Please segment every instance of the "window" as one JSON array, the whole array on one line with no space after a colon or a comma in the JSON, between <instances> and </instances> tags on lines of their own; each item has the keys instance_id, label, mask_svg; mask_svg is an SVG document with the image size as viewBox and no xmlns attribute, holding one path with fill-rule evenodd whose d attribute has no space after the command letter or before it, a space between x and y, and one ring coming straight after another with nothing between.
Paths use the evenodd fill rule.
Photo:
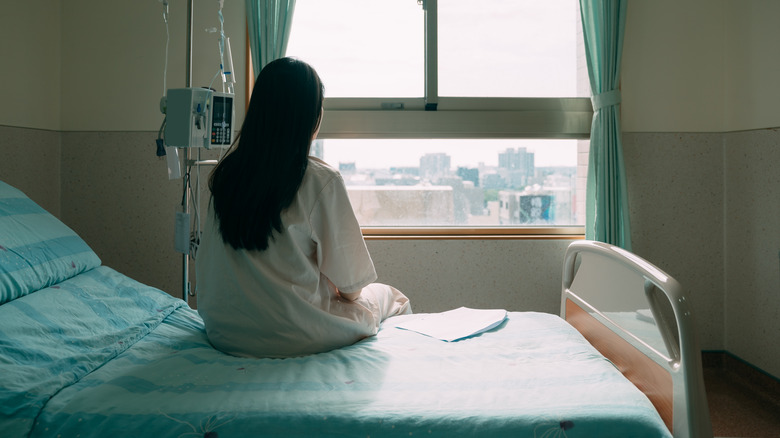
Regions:
<instances>
[{"instance_id":1,"label":"window","mask_svg":"<svg viewBox=\"0 0 780 438\"><path fill-rule=\"evenodd\" d=\"M307 61L319 71L326 88L325 118L313 152L342 171L359 221L369 235L376 226L384 233L389 226L395 234L411 228L416 233L432 231L430 227L447 228L447 232L534 233L538 231L581 234L584 221L584 194L589 131L592 114L577 0L485 0L478 2L462 0L297 0L287 54Z\"/></svg>"},{"instance_id":2,"label":"window","mask_svg":"<svg viewBox=\"0 0 780 438\"><path fill-rule=\"evenodd\" d=\"M317 70L326 86L327 97L423 97L424 41L422 37L424 30L423 11L414 0L305 0L296 2L287 54L298 57L312 64Z\"/></svg>"},{"instance_id":3,"label":"window","mask_svg":"<svg viewBox=\"0 0 780 438\"><path fill-rule=\"evenodd\" d=\"M443 0L438 3L438 75L439 95L446 96L498 97L589 97L588 87L577 88L577 66L578 10L576 1L562 0L545 1L511 0L494 0L479 2L468 0Z\"/></svg>"}]
</instances>

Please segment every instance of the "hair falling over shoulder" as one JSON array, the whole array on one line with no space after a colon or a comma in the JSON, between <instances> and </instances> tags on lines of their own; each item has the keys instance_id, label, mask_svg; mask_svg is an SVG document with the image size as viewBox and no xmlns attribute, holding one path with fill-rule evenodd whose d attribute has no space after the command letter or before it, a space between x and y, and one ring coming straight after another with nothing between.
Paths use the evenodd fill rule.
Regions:
<instances>
[{"instance_id":1,"label":"hair falling over shoulder","mask_svg":"<svg viewBox=\"0 0 780 438\"><path fill-rule=\"evenodd\" d=\"M213 207L223 241L236 249L266 250L274 232L282 232L281 214L294 200L307 167L310 145L321 121L324 96L324 88L316 71L305 62L292 58L281 58L267 64L258 75L239 137L232 149L213 170L209 179Z\"/></svg>"}]
</instances>

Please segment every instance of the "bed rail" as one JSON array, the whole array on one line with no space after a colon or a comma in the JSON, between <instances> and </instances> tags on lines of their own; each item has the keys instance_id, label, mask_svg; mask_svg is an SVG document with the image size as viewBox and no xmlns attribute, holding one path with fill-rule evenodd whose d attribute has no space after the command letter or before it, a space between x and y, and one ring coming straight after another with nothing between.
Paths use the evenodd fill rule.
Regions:
<instances>
[{"instance_id":1,"label":"bed rail","mask_svg":"<svg viewBox=\"0 0 780 438\"><path fill-rule=\"evenodd\" d=\"M675 438L713 437L702 373L701 355L690 305L682 287L676 280L646 260L624 249L604 243L591 241L575 241L568 248L564 260L561 305L561 316L576 328L630 380L647 395L656 408ZM638 328L620 319L635 312L637 317L647 315L647 326L656 329L640 332Z\"/></svg>"}]
</instances>

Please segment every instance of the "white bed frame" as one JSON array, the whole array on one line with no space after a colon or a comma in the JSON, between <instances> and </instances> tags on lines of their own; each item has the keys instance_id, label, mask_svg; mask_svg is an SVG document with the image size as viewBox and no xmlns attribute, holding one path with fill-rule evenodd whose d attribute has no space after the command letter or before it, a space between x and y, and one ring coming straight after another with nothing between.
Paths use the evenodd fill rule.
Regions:
<instances>
[{"instance_id":1,"label":"white bed frame","mask_svg":"<svg viewBox=\"0 0 780 438\"><path fill-rule=\"evenodd\" d=\"M689 302L679 283L664 272L645 260L619 247L592 241L575 241L568 248L564 259L561 316L571 324L649 398L675 438L713 437L702 373L701 356ZM617 324L604 308L624 299L635 302L644 299L644 305L651 310L667 351L663 352ZM608 301L596 299L606 296Z\"/></svg>"}]
</instances>

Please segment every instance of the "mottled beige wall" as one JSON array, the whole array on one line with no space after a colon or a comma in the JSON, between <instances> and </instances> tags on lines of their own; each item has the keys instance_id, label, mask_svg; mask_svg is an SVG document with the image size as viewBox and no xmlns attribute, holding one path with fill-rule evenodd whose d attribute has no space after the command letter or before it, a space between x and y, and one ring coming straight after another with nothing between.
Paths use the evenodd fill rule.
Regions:
<instances>
[{"instance_id":1,"label":"mottled beige wall","mask_svg":"<svg viewBox=\"0 0 780 438\"><path fill-rule=\"evenodd\" d=\"M408 295L416 312L436 312L463 306L478 308L504 308L515 311L539 311L557 314L560 309L560 297L564 254L569 241L565 240L370 240L368 247L374 261L380 281L394 286Z\"/></svg>"},{"instance_id":2,"label":"mottled beige wall","mask_svg":"<svg viewBox=\"0 0 780 438\"><path fill-rule=\"evenodd\" d=\"M702 349L723 349L724 284L723 279L724 262L723 237L724 230L723 155L723 134L665 133L625 133L623 137L624 155L630 203L633 251L655 264L677 279L689 294L696 310L695 315Z\"/></svg>"},{"instance_id":3,"label":"mottled beige wall","mask_svg":"<svg viewBox=\"0 0 780 438\"><path fill-rule=\"evenodd\" d=\"M60 140L62 135L56 131L10 127L0 125L0 180L12 185L26 193L31 199L56 216L60 216L61 208L60 156L61 152Z\"/></svg>"},{"instance_id":4,"label":"mottled beige wall","mask_svg":"<svg viewBox=\"0 0 780 438\"><path fill-rule=\"evenodd\" d=\"M775 376L780 377L780 287L780 130L775 129L752 131L725 134L725 225L726 233L725 250L726 254L725 269L726 298L725 305L725 348L731 352Z\"/></svg>"},{"instance_id":5,"label":"mottled beige wall","mask_svg":"<svg viewBox=\"0 0 780 438\"><path fill-rule=\"evenodd\" d=\"M64 132L62 136L62 218L74 228L96 252L104 263L139 281L162 289L176 296L180 296L180 260L173 246L174 212L181 199L181 180L168 181L166 164L154 155L154 141L157 133L131 132Z\"/></svg>"}]
</instances>

